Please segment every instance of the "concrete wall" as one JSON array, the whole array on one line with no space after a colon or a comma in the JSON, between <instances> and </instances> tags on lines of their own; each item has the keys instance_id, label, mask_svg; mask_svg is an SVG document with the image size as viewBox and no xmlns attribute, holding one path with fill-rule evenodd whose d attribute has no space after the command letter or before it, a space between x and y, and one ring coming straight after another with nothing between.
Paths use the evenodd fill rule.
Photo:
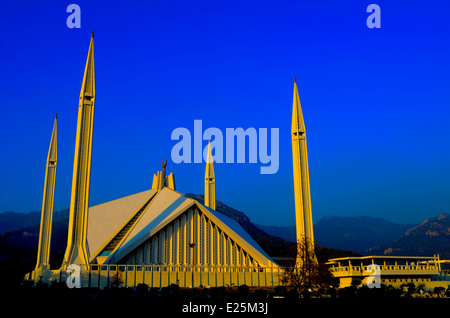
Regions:
<instances>
[{"instance_id":1,"label":"concrete wall","mask_svg":"<svg viewBox=\"0 0 450 318\"><path fill-rule=\"evenodd\" d=\"M151 287L164 287L174 284L184 287L197 287L201 285L206 287L235 286L243 285L264 287L277 286L281 284L281 269L277 268L237 267L199 267L152 265L91 265L90 270L81 270L81 287L87 287L100 288L111 287L115 281L120 281L120 287L135 287L140 284L145 284ZM66 282L70 274L64 271L53 271L53 277L46 277L48 282L55 281Z\"/></svg>"}]
</instances>

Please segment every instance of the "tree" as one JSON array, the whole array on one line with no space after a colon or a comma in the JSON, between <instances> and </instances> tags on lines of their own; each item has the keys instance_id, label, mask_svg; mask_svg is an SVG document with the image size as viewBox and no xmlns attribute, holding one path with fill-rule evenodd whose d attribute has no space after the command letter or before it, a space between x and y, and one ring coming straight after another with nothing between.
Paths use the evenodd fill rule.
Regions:
<instances>
[{"instance_id":1,"label":"tree","mask_svg":"<svg viewBox=\"0 0 450 318\"><path fill-rule=\"evenodd\" d=\"M415 284L411 282L407 284L402 284L403 289L407 289L408 294L411 294L415 292L416 288Z\"/></svg>"},{"instance_id":2,"label":"tree","mask_svg":"<svg viewBox=\"0 0 450 318\"><path fill-rule=\"evenodd\" d=\"M8 242L8 237L12 234L9 232L5 232L4 235L0 235L0 247L6 245Z\"/></svg>"},{"instance_id":3,"label":"tree","mask_svg":"<svg viewBox=\"0 0 450 318\"><path fill-rule=\"evenodd\" d=\"M123 272L118 269L117 269L116 273L112 276L112 280L111 285L113 288L117 288L124 284L123 273Z\"/></svg>"},{"instance_id":4,"label":"tree","mask_svg":"<svg viewBox=\"0 0 450 318\"><path fill-rule=\"evenodd\" d=\"M441 286L437 286L434 288L434 292L437 296L438 294L438 297L443 297L445 294L445 288Z\"/></svg>"},{"instance_id":5,"label":"tree","mask_svg":"<svg viewBox=\"0 0 450 318\"><path fill-rule=\"evenodd\" d=\"M332 277L327 266L319 263L315 254L315 246L311 243L307 237L305 237L296 243L296 258L295 263L291 262L282 267L283 270L281 279L282 283L296 288L299 292L315 287L329 287Z\"/></svg>"},{"instance_id":6,"label":"tree","mask_svg":"<svg viewBox=\"0 0 450 318\"><path fill-rule=\"evenodd\" d=\"M422 283L418 285L416 290L421 293L423 293L425 290L425 284Z\"/></svg>"}]
</instances>

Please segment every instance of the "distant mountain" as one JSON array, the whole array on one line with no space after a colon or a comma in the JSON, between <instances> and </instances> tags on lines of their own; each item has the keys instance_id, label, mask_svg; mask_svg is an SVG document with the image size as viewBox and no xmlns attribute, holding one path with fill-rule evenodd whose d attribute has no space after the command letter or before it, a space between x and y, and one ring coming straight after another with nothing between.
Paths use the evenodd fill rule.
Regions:
<instances>
[{"instance_id":1,"label":"distant mountain","mask_svg":"<svg viewBox=\"0 0 450 318\"><path fill-rule=\"evenodd\" d=\"M358 217L344 217L330 216L320 219L314 226L315 239L319 245L337 249L350 250L365 255L431 256L439 253L441 258L450 259L450 214L440 214L436 217L428 219L418 225L397 224L379 218L362 216ZM269 234L291 241L296 239L295 226L272 226L256 225Z\"/></svg>"},{"instance_id":2,"label":"distant mountain","mask_svg":"<svg viewBox=\"0 0 450 318\"><path fill-rule=\"evenodd\" d=\"M368 249L384 244L390 243L402 235L407 230L414 225L402 225L389 222L379 218L362 216L354 217L346 217L328 216L319 220L314 226L314 236L319 245L326 246L331 248L352 250L359 253L363 253ZM296 231L295 226L272 226L256 225L271 235L279 237L289 241L296 241Z\"/></svg>"},{"instance_id":3,"label":"distant mountain","mask_svg":"<svg viewBox=\"0 0 450 318\"><path fill-rule=\"evenodd\" d=\"M40 223L37 224L15 231L9 231L6 237L6 241L8 244L0 249L0 258L5 255L15 254L20 252L20 256L28 259L32 259L34 263L36 258L39 239ZM50 257L50 264L61 264L63 254L67 245L68 227L68 218L62 219L56 218L52 223L52 228L50 250L51 250Z\"/></svg>"},{"instance_id":4,"label":"distant mountain","mask_svg":"<svg viewBox=\"0 0 450 318\"><path fill-rule=\"evenodd\" d=\"M330 258L362 255L394 255L431 256L439 253L442 259L450 259L450 214L440 214L436 217L428 219L418 225L406 225L396 224L379 218L369 217L343 217L331 216L320 219L314 226L315 238L318 242L320 247L315 252L321 262L325 261ZM16 283L20 283L24 273L31 271L35 267L40 221L40 212L25 213L6 212L0 214L0 271L12 273L7 280L12 280ZM294 257L295 226L283 227L256 225L242 212L217 201L216 206L217 211L237 221L255 240L267 253L277 261L283 262L279 257ZM52 230L50 263L53 268L58 268L62 261L67 242L68 220L69 210L54 212ZM204 199L202 195L186 194L202 203ZM9 232L7 236L3 234Z\"/></svg>"},{"instance_id":5,"label":"distant mountain","mask_svg":"<svg viewBox=\"0 0 450 318\"><path fill-rule=\"evenodd\" d=\"M439 214L438 216L428 219L427 219L420 224L411 228L406 231L398 238L392 242L371 249L367 252L374 254L387 255L397 255L408 256L412 255L421 256L431 256L435 254L440 254L441 259L450 259L450 214Z\"/></svg>"},{"instance_id":6,"label":"distant mountain","mask_svg":"<svg viewBox=\"0 0 450 318\"><path fill-rule=\"evenodd\" d=\"M26 263L26 271L32 270L35 265L38 243L40 223L40 213L21 213L7 212L5 213L0 213L0 222L2 231L1 236L5 232L9 232L6 238L0 236L0 264L13 256L21 260L22 264ZM292 242L269 234L253 224L247 216L242 212L230 207L217 200L216 205L217 211L237 221L244 229L271 257L295 257L295 249ZM69 210L65 210L54 213L52 227L51 246L50 263L53 268L57 268L61 264L67 243L68 223ZM319 257L324 261L333 257L354 256L358 254L344 250L332 249L325 247L321 249ZM203 195L197 195L188 193L186 196L197 200L202 203L205 201Z\"/></svg>"},{"instance_id":7,"label":"distant mountain","mask_svg":"<svg viewBox=\"0 0 450 318\"><path fill-rule=\"evenodd\" d=\"M40 213L36 212L24 213L20 213L12 212L8 211L0 214L0 234L4 234L5 232L9 232L21 229L22 228L34 225L40 223Z\"/></svg>"},{"instance_id":8,"label":"distant mountain","mask_svg":"<svg viewBox=\"0 0 450 318\"><path fill-rule=\"evenodd\" d=\"M442 258L450 259L450 214L440 214L436 217L428 219L417 225L396 224L379 218L363 216L355 217L348 217L328 216L321 219L314 225L315 238L319 245L331 249L356 252L365 255L419 255L429 256L439 253ZM217 211L237 221L271 257L284 257L291 252L291 247L296 238L295 226L275 226L255 225L244 213L217 200L216 205ZM25 249L24 256L30 254L33 259L37 249L40 218L40 213L36 212L25 213L5 212L0 214L0 236L9 231L9 253ZM52 264L59 263L66 246L69 209L54 212L53 220L51 248L52 252L51 257L56 261ZM187 197L194 198L203 204L204 196L188 193ZM0 262L5 253L5 249L0 250Z\"/></svg>"},{"instance_id":9,"label":"distant mountain","mask_svg":"<svg viewBox=\"0 0 450 318\"><path fill-rule=\"evenodd\" d=\"M345 217L329 216L321 219L315 224L314 229L315 239L322 245L340 249L345 246L346 248L365 255L368 249L390 243L398 238L414 225L396 224L380 218L366 216L350 217Z\"/></svg>"},{"instance_id":10,"label":"distant mountain","mask_svg":"<svg viewBox=\"0 0 450 318\"><path fill-rule=\"evenodd\" d=\"M296 240L296 230L295 226L270 226L266 225L254 224L258 227L263 230L267 233L273 236L278 237L287 241L295 242Z\"/></svg>"},{"instance_id":11,"label":"distant mountain","mask_svg":"<svg viewBox=\"0 0 450 318\"><path fill-rule=\"evenodd\" d=\"M22 229L33 226L40 223L41 217L41 212L18 213L9 211L9 212L0 213L0 234L4 234L6 232L10 232ZM53 221L57 222L64 218L68 218L69 214L69 209L59 211L55 211L53 217Z\"/></svg>"}]
</instances>

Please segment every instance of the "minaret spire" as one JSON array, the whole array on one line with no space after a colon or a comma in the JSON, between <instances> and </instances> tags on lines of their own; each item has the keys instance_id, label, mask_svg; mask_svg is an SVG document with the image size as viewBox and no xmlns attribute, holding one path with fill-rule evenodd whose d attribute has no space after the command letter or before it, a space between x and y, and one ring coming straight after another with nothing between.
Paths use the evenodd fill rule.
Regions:
<instances>
[{"instance_id":1,"label":"minaret spire","mask_svg":"<svg viewBox=\"0 0 450 318\"><path fill-rule=\"evenodd\" d=\"M47 160L44 186L44 190L42 207L40 228L38 252L36 270L42 268L49 269L49 264L50 244L51 238L52 220L54 197L55 184L57 160L57 117L55 116L54 124L50 143Z\"/></svg>"},{"instance_id":2,"label":"minaret spire","mask_svg":"<svg viewBox=\"0 0 450 318\"><path fill-rule=\"evenodd\" d=\"M295 78L294 79L294 89L293 104L292 125L292 133L293 135L296 131L299 135L304 135L306 132L303 116L299 97L297 85ZM306 140L306 136L304 139Z\"/></svg>"},{"instance_id":3,"label":"minaret spire","mask_svg":"<svg viewBox=\"0 0 450 318\"><path fill-rule=\"evenodd\" d=\"M166 185L167 187L166 169L167 163L167 159L166 157L165 162L163 160L161 164L162 168L160 178L160 183L159 190L163 189Z\"/></svg>"},{"instance_id":4,"label":"minaret spire","mask_svg":"<svg viewBox=\"0 0 450 318\"><path fill-rule=\"evenodd\" d=\"M87 244L87 224L89 197L90 173L92 148L95 94L94 48L94 39L92 33L79 100L77 128L73 175L70 211L69 228L67 248L65 253L63 265L75 264L87 266L89 263L89 258Z\"/></svg>"},{"instance_id":5,"label":"minaret spire","mask_svg":"<svg viewBox=\"0 0 450 318\"><path fill-rule=\"evenodd\" d=\"M204 199L205 203L205 206L210 207L210 208L215 210L215 177L213 163L214 159L213 161L211 146L211 142L209 139L208 147L208 151L206 164L205 177L205 195Z\"/></svg>"},{"instance_id":6,"label":"minaret spire","mask_svg":"<svg viewBox=\"0 0 450 318\"><path fill-rule=\"evenodd\" d=\"M314 245L313 224L312 219L310 190L309 173L307 152L306 133L302 111L296 81L294 77L293 114L292 119L291 136L292 140L293 162L294 189L295 199L296 224L297 238L297 242L304 242L305 238L312 246Z\"/></svg>"}]
</instances>

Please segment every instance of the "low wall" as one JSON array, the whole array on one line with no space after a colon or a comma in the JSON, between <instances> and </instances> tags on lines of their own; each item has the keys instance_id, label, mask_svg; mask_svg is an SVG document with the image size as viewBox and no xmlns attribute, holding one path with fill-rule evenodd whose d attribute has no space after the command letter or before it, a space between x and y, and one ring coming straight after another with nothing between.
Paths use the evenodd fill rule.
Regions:
<instances>
[{"instance_id":1,"label":"low wall","mask_svg":"<svg viewBox=\"0 0 450 318\"><path fill-rule=\"evenodd\" d=\"M79 277L81 287L103 288L118 285L122 287L135 287L141 284L145 284L151 287L164 287L175 284L181 287L204 286L214 287L227 286L238 286L243 285L259 287L272 287L280 285L281 273L282 269L275 267L266 268L264 267L202 267L175 266L153 265L90 265L89 269L81 269ZM41 278L31 275L35 281L42 281L48 283L53 281L62 282L66 282L71 273L62 269L55 271L47 271Z\"/></svg>"}]
</instances>

